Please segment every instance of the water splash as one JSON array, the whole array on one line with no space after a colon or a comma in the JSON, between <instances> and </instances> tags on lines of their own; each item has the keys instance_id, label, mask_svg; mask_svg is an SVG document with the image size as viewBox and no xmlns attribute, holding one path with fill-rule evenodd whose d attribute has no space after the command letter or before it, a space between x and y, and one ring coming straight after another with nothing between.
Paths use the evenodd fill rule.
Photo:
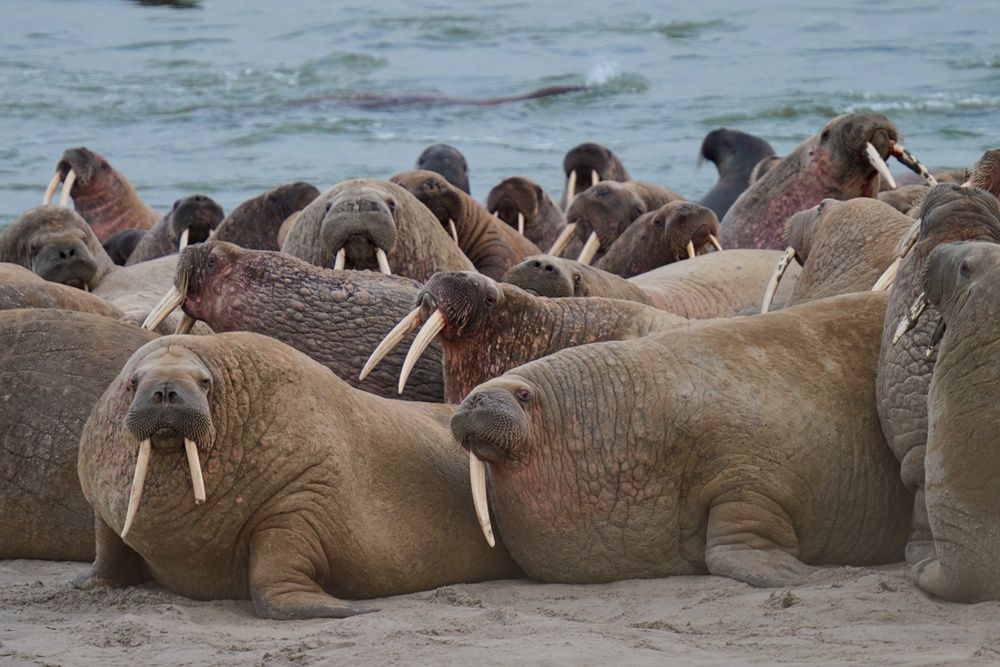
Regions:
<instances>
[{"instance_id":1,"label":"water splash","mask_svg":"<svg viewBox=\"0 0 1000 667\"><path fill-rule=\"evenodd\" d=\"M593 67L586 77L586 85L590 87L602 86L620 75L620 71L616 62L602 62Z\"/></svg>"}]
</instances>

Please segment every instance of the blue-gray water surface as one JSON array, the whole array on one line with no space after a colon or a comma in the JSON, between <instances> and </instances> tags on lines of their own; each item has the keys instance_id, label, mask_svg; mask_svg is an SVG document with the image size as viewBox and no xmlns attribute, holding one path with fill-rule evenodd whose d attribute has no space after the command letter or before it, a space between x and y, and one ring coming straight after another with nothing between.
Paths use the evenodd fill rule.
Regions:
<instances>
[{"instance_id":1,"label":"blue-gray water surface","mask_svg":"<svg viewBox=\"0 0 1000 667\"><path fill-rule=\"evenodd\" d=\"M782 155L838 113L869 109L884 113L898 125L906 145L930 166L967 166L988 146L996 146L1000 99L1000 1L980 0L946 3L935 0L756 2L710 0L688 3L641 0L578 0L560 3L463 0L332 2L317 0L205 0L186 10L119 0L4 0L0 33L0 226L38 202L64 148L83 145L102 153L128 177L145 200L164 212L180 196L200 191L217 199L226 210L280 182L305 179L324 189L337 181L358 176L386 177L411 166L423 147L436 142L452 143L468 157L473 195L481 199L501 178L516 174L532 177L557 196L561 189L560 163L565 150L585 140L605 143L618 153L634 178L652 181L697 198L715 183L713 166L696 167L697 150L705 133L723 124L764 136ZM430 93L472 98L508 95L556 84L589 84L589 92L498 106L431 106L375 110L312 98L345 93Z\"/></svg>"}]
</instances>

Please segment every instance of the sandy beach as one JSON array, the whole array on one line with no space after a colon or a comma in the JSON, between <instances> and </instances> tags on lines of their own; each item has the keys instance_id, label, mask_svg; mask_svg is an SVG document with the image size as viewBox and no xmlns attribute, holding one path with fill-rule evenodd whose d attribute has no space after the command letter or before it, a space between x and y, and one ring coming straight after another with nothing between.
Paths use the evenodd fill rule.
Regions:
<instances>
[{"instance_id":1,"label":"sandy beach","mask_svg":"<svg viewBox=\"0 0 1000 667\"><path fill-rule=\"evenodd\" d=\"M348 619L277 622L256 619L248 601L198 602L173 595L154 585L122 590L78 591L69 582L86 564L19 560L0 562L0 665L195 665L426 664L790 664L967 664L1000 662L1000 602L964 606L933 600L912 586L902 565L879 568L838 568L819 573L809 585L788 589L758 589L723 577L697 576L585 586L540 584L528 581L504 581L446 587L412 595L370 601L377 612Z\"/></svg>"}]
</instances>

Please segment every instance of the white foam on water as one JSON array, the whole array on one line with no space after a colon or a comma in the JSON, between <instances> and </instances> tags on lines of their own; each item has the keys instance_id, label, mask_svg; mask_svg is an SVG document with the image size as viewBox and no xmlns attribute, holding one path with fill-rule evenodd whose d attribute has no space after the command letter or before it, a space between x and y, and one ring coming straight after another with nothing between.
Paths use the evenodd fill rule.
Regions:
<instances>
[{"instance_id":1,"label":"white foam on water","mask_svg":"<svg viewBox=\"0 0 1000 667\"><path fill-rule=\"evenodd\" d=\"M598 86L603 85L620 74L619 66L614 62L604 62L596 64L587 75L586 81L586 85L591 86Z\"/></svg>"}]
</instances>

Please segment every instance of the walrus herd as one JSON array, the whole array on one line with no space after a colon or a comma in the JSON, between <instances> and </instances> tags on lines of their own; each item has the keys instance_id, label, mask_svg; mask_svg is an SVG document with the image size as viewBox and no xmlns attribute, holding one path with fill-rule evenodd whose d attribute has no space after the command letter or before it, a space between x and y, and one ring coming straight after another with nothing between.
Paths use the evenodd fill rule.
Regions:
<instances>
[{"instance_id":1,"label":"walrus herd","mask_svg":"<svg viewBox=\"0 0 1000 667\"><path fill-rule=\"evenodd\" d=\"M250 599L260 618L341 618L375 610L360 601L460 583L526 576L544 582L590 583L708 572L760 586L802 585L822 567L909 563L914 583L933 596L960 602L1000 600L1000 454L990 448L1000 434L1000 378L994 362L1000 333L1000 150L987 151L961 174L928 170L903 144L895 124L878 113L853 113L835 117L784 157L760 137L721 127L706 135L698 159L715 163L720 179L700 200L633 178L620 157L601 143L584 143L569 150L562 164L563 192L550 194L525 174L505 178L480 203L469 194L470 165L458 150L443 143L427 147L411 169L386 178L356 178L322 190L303 180L279 184L228 212L204 193L180 198L165 215L150 206L105 157L85 147L67 149L59 159L42 200L0 233L0 557L93 561L73 582L80 588L125 587L149 581L194 599ZM911 169L918 182L892 176L889 157Z\"/></svg>"}]
</instances>

